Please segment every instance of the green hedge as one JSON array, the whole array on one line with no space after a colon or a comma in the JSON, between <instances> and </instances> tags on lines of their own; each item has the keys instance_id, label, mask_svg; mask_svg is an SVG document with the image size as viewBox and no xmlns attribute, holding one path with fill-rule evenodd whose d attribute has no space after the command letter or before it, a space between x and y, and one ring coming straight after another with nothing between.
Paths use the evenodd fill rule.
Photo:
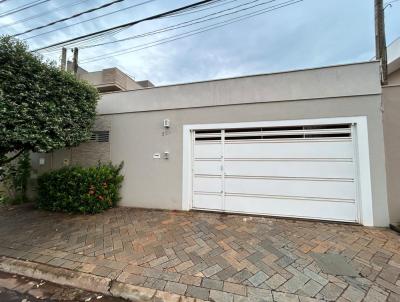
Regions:
<instances>
[{"instance_id":1,"label":"green hedge","mask_svg":"<svg viewBox=\"0 0 400 302\"><path fill-rule=\"evenodd\" d=\"M43 174L38 179L38 197L37 204L39 208L47 210L74 213L98 213L115 206L119 200L119 191L123 180L123 176L119 174L122 168L122 163L118 166L114 166L110 164L99 164L98 166L86 168L76 166L66 167Z\"/></svg>"}]
</instances>

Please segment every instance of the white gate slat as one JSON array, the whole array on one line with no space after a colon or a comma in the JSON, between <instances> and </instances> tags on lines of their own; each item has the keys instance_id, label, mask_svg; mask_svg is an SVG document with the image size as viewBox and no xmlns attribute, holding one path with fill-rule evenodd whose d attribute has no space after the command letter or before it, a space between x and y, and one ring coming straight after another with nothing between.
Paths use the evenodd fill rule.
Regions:
<instances>
[{"instance_id":1,"label":"white gate slat","mask_svg":"<svg viewBox=\"0 0 400 302\"><path fill-rule=\"evenodd\" d=\"M326 220L352 222L355 222L357 213L356 208L353 203L340 203L320 201L309 200L305 202L301 200L289 199L260 198L254 197L240 197L227 195L225 198L226 211L230 212L256 214L261 214L275 216L294 217Z\"/></svg>"},{"instance_id":2,"label":"white gate slat","mask_svg":"<svg viewBox=\"0 0 400 302\"><path fill-rule=\"evenodd\" d=\"M233 142L225 142L225 155L226 159L244 158L277 159L295 159L314 158L319 159L323 158L330 159L351 159L353 155L352 141L334 141L300 142L288 140L288 142L254 142L250 143L245 141L232 143Z\"/></svg>"},{"instance_id":3,"label":"white gate slat","mask_svg":"<svg viewBox=\"0 0 400 302\"><path fill-rule=\"evenodd\" d=\"M354 188L354 182L350 181L342 182L344 181L310 180L306 180L290 179L286 180L276 179L255 179L233 178L227 177L226 179L225 186L226 194L234 193L239 194L255 194L281 196L296 196L304 198L319 198L342 199L351 200L354 202L355 193Z\"/></svg>"},{"instance_id":4,"label":"white gate slat","mask_svg":"<svg viewBox=\"0 0 400 302\"><path fill-rule=\"evenodd\" d=\"M225 174L230 175L265 176L286 177L304 177L327 178L337 178L354 179L354 163L350 161L302 161L266 160L264 161L260 160L250 161L246 160L240 161L234 161L225 159ZM209 169L212 169L214 163L206 162L197 162L195 168L195 174L202 174Z\"/></svg>"},{"instance_id":5,"label":"white gate slat","mask_svg":"<svg viewBox=\"0 0 400 302\"><path fill-rule=\"evenodd\" d=\"M219 134L202 132L194 142L193 165L193 208L210 210L292 217L299 217L343 221L357 221L356 182L353 142L349 136L350 128L328 128L324 130L322 125L318 130L293 130L280 136L277 130L261 129L260 134L273 137L269 139L254 139L254 128L247 132L245 128L234 133L226 132L227 140L223 130ZM306 134L329 134L343 133L343 137L311 137ZM303 132L304 138L285 138L284 135ZM247 138L240 139L241 134Z\"/></svg>"}]
</instances>

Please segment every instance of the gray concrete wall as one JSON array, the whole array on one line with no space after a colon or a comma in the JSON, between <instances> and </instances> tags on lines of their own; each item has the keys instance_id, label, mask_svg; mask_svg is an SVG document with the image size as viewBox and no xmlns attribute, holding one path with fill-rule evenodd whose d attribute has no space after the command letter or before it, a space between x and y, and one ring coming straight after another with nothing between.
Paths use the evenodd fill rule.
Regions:
<instances>
[{"instance_id":1,"label":"gray concrete wall","mask_svg":"<svg viewBox=\"0 0 400 302\"><path fill-rule=\"evenodd\" d=\"M273 74L252 76L237 78L152 88L133 91L104 94L98 106L98 114L109 121L111 125L111 159L116 164L125 161L124 172L125 178L122 190L122 205L137 207L172 209L182 209L182 178L183 124L202 124L307 119L335 117L367 116L368 122L374 217L374 224L378 226L387 226L388 219L384 141L381 105L381 90L379 74L379 63L375 62L364 63ZM159 153L170 151L170 160L156 160L152 157L154 153ZM171 120L171 128L166 132L162 125L166 118Z\"/></svg>"},{"instance_id":2,"label":"gray concrete wall","mask_svg":"<svg viewBox=\"0 0 400 302\"><path fill-rule=\"evenodd\" d=\"M122 91L128 90L143 89L143 87L134 81L131 77L127 75L117 68L107 68L109 69L104 69L100 71L91 72L87 72L79 74L78 75L80 79L87 81L98 88L104 87L108 87L108 86L117 88L118 86Z\"/></svg>"},{"instance_id":3,"label":"gray concrete wall","mask_svg":"<svg viewBox=\"0 0 400 302\"><path fill-rule=\"evenodd\" d=\"M400 84L399 86L385 87L383 90L383 104L384 112L383 119L384 131L385 147L386 165L387 177L389 210L391 222L398 223L400 222Z\"/></svg>"},{"instance_id":4,"label":"gray concrete wall","mask_svg":"<svg viewBox=\"0 0 400 302\"><path fill-rule=\"evenodd\" d=\"M383 143L381 113L380 109L381 99L379 95L372 96L335 98L327 99L249 104L171 110L129 113L125 114L111 115L112 132L111 141L111 158L114 163L125 162L124 170L125 178L124 185L122 189L122 205L137 207L173 209L182 209L182 162L183 142L182 133L184 124L262 121L354 116L368 116L368 122L373 195L374 205L374 225L387 225L388 210L387 206L384 147ZM153 153L170 151L170 160L156 160L152 158ZM162 126L162 120L169 117L171 124L171 128L166 134Z\"/></svg>"},{"instance_id":5,"label":"gray concrete wall","mask_svg":"<svg viewBox=\"0 0 400 302\"><path fill-rule=\"evenodd\" d=\"M391 85L400 85L400 69L396 71L389 75L388 80L388 84Z\"/></svg>"},{"instance_id":6,"label":"gray concrete wall","mask_svg":"<svg viewBox=\"0 0 400 302\"><path fill-rule=\"evenodd\" d=\"M379 75L379 62L368 62L366 63L345 65L322 68L244 77L158 87L126 92L117 92L103 94L98 106L98 114L110 114L131 112L188 108L236 104L314 99L375 94L381 94Z\"/></svg>"}]
</instances>

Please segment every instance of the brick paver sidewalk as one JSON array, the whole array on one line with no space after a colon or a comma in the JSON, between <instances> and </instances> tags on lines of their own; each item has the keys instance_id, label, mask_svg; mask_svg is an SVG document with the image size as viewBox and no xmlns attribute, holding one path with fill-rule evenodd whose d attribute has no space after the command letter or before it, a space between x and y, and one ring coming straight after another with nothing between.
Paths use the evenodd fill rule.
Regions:
<instances>
[{"instance_id":1,"label":"brick paver sidewalk","mask_svg":"<svg viewBox=\"0 0 400 302\"><path fill-rule=\"evenodd\" d=\"M179 212L118 208L93 216L58 214L40 211L26 207L0 208L0 255L24 259L108 277L132 284L171 292L204 300L229 301L314 301L310 298L333 301L400 301L400 236L390 230L340 224L194 212ZM358 277L326 275L312 257L313 253L342 254L351 266L360 272Z\"/></svg>"}]
</instances>

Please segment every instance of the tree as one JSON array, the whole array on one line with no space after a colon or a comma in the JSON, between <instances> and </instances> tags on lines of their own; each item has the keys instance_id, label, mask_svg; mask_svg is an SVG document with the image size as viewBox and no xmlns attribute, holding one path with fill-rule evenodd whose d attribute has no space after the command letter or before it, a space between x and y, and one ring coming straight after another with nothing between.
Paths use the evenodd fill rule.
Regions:
<instances>
[{"instance_id":1,"label":"tree","mask_svg":"<svg viewBox=\"0 0 400 302\"><path fill-rule=\"evenodd\" d=\"M78 80L71 74L65 71L61 71L54 63L44 61L39 55L29 52L27 45L17 40L3 35L0 39L0 167L27 151L40 152L47 152L62 148L76 146L89 138L96 114L96 105L99 97L96 89L88 83Z\"/></svg>"}]
</instances>

